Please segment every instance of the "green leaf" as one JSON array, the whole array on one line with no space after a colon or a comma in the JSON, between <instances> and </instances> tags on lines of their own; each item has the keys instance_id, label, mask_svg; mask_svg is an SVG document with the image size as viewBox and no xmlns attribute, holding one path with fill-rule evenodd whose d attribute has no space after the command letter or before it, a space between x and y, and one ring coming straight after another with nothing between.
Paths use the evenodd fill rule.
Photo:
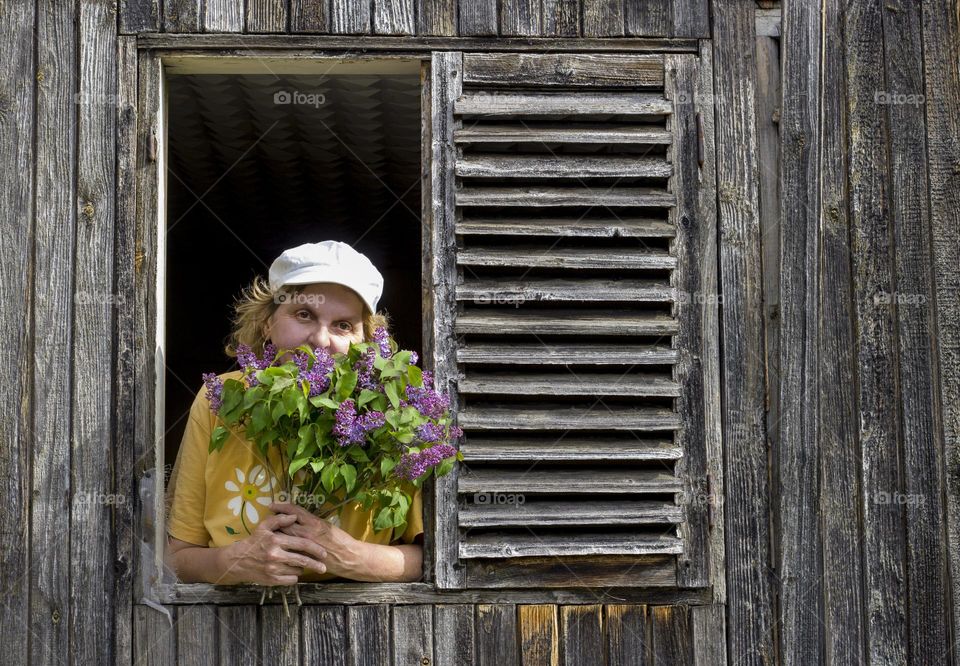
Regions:
<instances>
[{"instance_id":1,"label":"green leaf","mask_svg":"<svg viewBox=\"0 0 960 666\"><path fill-rule=\"evenodd\" d=\"M328 493L332 493L336 486L336 481L339 476L339 468L335 465L326 465L321 473L321 484Z\"/></svg>"},{"instance_id":2,"label":"green leaf","mask_svg":"<svg viewBox=\"0 0 960 666\"><path fill-rule=\"evenodd\" d=\"M294 379L288 376L284 376L280 377L277 377L273 383L270 390L271 394L275 394L293 385L294 383Z\"/></svg>"},{"instance_id":3,"label":"green leaf","mask_svg":"<svg viewBox=\"0 0 960 666\"><path fill-rule=\"evenodd\" d=\"M392 405L395 409L399 408L400 399L398 393L398 388L395 382L390 381L385 383L384 386L385 392L389 399Z\"/></svg>"},{"instance_id":4,"label":"green leaf","mask_svg":"<svg viewBox=\"0 0 960 666\"><path fill-rule=\"evenodd\" d=\"M229 431L223 426L217 426L212 433L208 449L208 453L221 450L224 443L229 435Z\"/></svg>"},{"instance_id":5,"label":"green leaf","mask_svg":"<svg viewBox=\"0 0 960 666\"><path fill-rule=\"evenodd\" d=\"M367 454L364 449L356 445L354 445L347 449L347 453L354 461L359 462L370 462L369 456Z\"/></svg>"},{"instance_id":6,"label":"green leaf","mask_svg":"<svg viewBox=\"0 0 960 666\"><path fill-rule=\"evenodd\" d=\"M319 473L323 468L325 464L324 460L314 459L310 461L310 465L314 473Z\"/></svg>"},{"instance_id":7,"label":"green leaf","mask_svg":"<svg viewBox=\"0 0 960 666\"><path fill-rule=\"evenodd\" d=\"M346 400L352 393L358 381L358 375L356 371L350 370L342 375L337 385L337 396L340 401Z\"/></svg>"},{"instance_id":8,"label":"green leaf","mask_svg":"<svg viewBox=\"0 0 960 666\"><path fill-rule=\"evenodd\" d=\"M397 460L390 457L385 457L381 459L380 464L381 475L385 480L397 463Z\"/></svg>"},{"instance_id":9,"label":"green leaf","mask_svg":"<svg viewBox=\"0 0 960 666\"><path fill-rule=\"evenodd\" d=\"M407 370L408 383L414 386L421 387L423 382L422 379L422 371L418 366L410 365Z\"/></svg>"},{"instance_id":10,"label":"green leaf","mask_svg":"<svg viewBox=\"0 0 960 666\"><path fill-rule=\"evenodd\" d=\"M334 410L338 409L339 403L325 396L321 395L322 396L316 396L310 399L310 402L316 407L322 406Z\"/></svg>"},{"instance_id":11,"label":"green leaf","mask_svg":"<svg viewBox=\"0 0 960 666\"><path fill-rule=\"evenodd\" d=\"M345 484L347 493L352 492L356 482L357 472L355 467L349 464L344 464L340 466L339 470Z\"/></svg>"},{"instance_id":12,"label":"green leaf","mask_svg":"<svg viewBox=\"0 0 960 666\"><path fill-rule=\"evenodd\" d=\"M281 417L285 415L285 408L281 400L277 400L274 404L272 411L272 418L274 422L278 422Z\"/></svg>"},{"instance_id":13,"label":"green leaf","mask_svg":"<svg viewBox=\"0 0 960 666\"><path fill-rule=\"evenodd\" d=\"M357 400L357 406L358 408L375 399L380 396L382 396L380 392L367 389L363 389L360 394Z\"/></svg>"},{"instance_id":14,"label":"green leaf","mask_svg":"<svg viewBox=\"0 0 960 666\"><path fill-rule=\"evenodd\" d=\"M403 444L409 444L414 441L415 437L414 433L410 432L400 432L395 435L395 437L398 441Z\"/></svg>"},{"instance_id":15,"label":"green leaf","mask_svg":"<svg viewBox=\"0 0 960 666\"><path fill-rule=\"evenodd\" d=\"M374 523L374 529L376 532L392 527L394 522L394 512L389 508L384 507L378 513Z\"/></svg>"},{"instance_id":16,"label":"green leaf","mask_svg":"<svg viewBox=\"0 0 960 666\"><path fill-rule=\"evenodd\" d=\"M454 456L449 458L445 459L436 467L436 471L435 473L437 477L441 477L445 475L451 471L455 460Z\"/></svg>"},{"instance_id":17,"label":"green leaf","mask_svg":"<svg viewBox=\"0 0 960 666\"><path fill-rule=\"evenodd\" d=\"M253 405L264 398L265 390L263 386L255 386L245 392L243 399L243 408L246 410L250 409Z\"/></svg>"},{"instance_id":18,"label":"green leaf","mask_svg":"<svg viewBox=\"0 0 960 666\"><path fill-rule=\"evenodd\" d=\"M407 350L403 350L394 355L393 359L398 366L403 365L409 365L410 360L411 356L411 352Z\"/></svg>"},{"instance_id":19,"label":"green leaf","mask_svg":"<svg viewBox=\"0 0 960 666\"><path fill-rule=\"evenodd\" d=\"M229 526L225 526L225 528L228 534L232 535L236 535L238 533L234 529Z\"/></svg>"},{"instance_id":20,"label":"green leaf","mask_svg":"<svg viewBox=\"0 0 960 666\"><path fill-rule=\"evenodd\" d=\"M306 465L310 461L309 457L305 456L300 458L295 459L290 463L289 468L289 474L291 477L300 469Z\"/></svg>"}]
</instances>

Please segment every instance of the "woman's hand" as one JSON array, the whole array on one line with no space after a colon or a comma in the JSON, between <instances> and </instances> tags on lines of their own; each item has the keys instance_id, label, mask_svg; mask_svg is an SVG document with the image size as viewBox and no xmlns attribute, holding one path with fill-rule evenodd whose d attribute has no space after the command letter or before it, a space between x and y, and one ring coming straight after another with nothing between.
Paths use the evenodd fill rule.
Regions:
<instances>
[{"instance_id":1,"label":"woman's hand","mask_svg":"<svg viewBox=\"0 0 960 666\"><path fill-rule=\"evenodd\" d=\"M308 568L321 573L328 571L324 561L327 556L325 549L315 541L285 531L297 521L297 516L280 512L262 521L250 536L242 540L221 548L223 575L218 583L225 584L253 583L269 586L296 584L303 569Z\"/></svg>"},{"instance_id":2,"label":"woman's hand","mask_svg":"<svg viewBox=\"0 0 960 666\"><path fill-rule=\"evenodd\" d=\"M364 544L340 528L300 507L290 503L272 503L268 508L278 516L283 516L286 520L280 532L292 538L308 540L315 544L325 552L324 563L328 572L340 577L361 580L364 573Z\"/></svg>"}]
</instances>

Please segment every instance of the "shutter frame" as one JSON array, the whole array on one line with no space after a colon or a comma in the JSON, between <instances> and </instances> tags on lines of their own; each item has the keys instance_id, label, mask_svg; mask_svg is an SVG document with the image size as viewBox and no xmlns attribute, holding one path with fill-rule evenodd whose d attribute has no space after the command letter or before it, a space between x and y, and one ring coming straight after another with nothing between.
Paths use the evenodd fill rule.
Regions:
<instances>
[{"instance_id":1,"label":"shutter frame","mask_svg":"<svg viewBox=\"0 0 960 666\"><path fill-rule=\"evenodd\" d=\"M425 192L425 316L425 349L439 388L451 391L453 412L467 432L462 446L467 460L436 482L433 505L435 582L440 589L524 587L630 586L694 588L722 585L722 508L693 500L722 496L716 300L677 301L676 294L715 295L717 282L710 50L698 54L432 54L429 92L431 174ZM536 525L569 527L583 521L582 533L596 538L511 537L492 532L468 536L472 529L523 523L496 508L468 503L467 495L488 488L522 490L523 478L497 474L496 464L541 461L646 463L659 460L674 464L672 484L626 478L635 493L653 489L675 497L672 505L655 499L627 502L599 471L584 479L585 492L611 493L614 504L598 502L594 519L570 505L552 504L550 494L563 488L542 478L526 482L537 494L524 514ZM673 366L666 380L633 378L632 390L673 403L674 408L612 409L611 416L508 407L503 414L524 416L505 439L496 408L463 406L491 391L535 400L564 393L561 380L550 386L550 373L582 354L602 372L584 383L599 388L603 367L628 361L626 354L601 355L628 342L623 336L665 335L654 344L629 346L639 362ZM597 324L597 318L572 316L570 307L613 298L646 303L671 302L669 317L635 307L604 318L610 344L577 345L577 336L549 348L547 360L515 378L508 374L529 359L530 344L471 341L477 336L494 337L507 326L577 335ZM570 153L547 155L474 150L479 146L508 145L522 139L570 143L667 145L665 159L638 156L637 160ZM563 249L542 257L519 249L529 233L566 238L633 238L668 244L668 251L594 253ZM624 269L666 271L669 281L584 278L510 278L508 273L460 279L463 272L512 266L519 270L567 271ZM650 219L629 215L581 224L563 211L593 201L602 206L631 206L660 212ZM601 527L629 523L617 515L616 501L624 502L625 515L677 527L677 537L641 533L633 541ZM535 315L464 308L467 301L494 303L504 295L559 305ZM600 197L582 178L665 178L667 187L612 187ZM566 115L607 114L621 110L629 122L599 121L582 129L548 122ZM558 425L573 428L569 442L538 456L536 433ZM616 80L603 60L643 75L634 87ZM500 247L464 247L464 241L518 238L518 250ZM623 437L578 436L576 428L595 429L599 423L608 436L623 428ZM504 205L535 211L516 220L502 218ZM629 439L644 429L657 433L648 446ZM565 556L544 555L537 542L550 541ZM501 372L476 372L472 366L493 360ZM532 185L524 181L533 170L544 179ZM661 129L644 121L664 114ZM523 122L532 112L547 122ZM710 528L715 509L721 528ZM574 178L585 187L569 187Z\"/></svg>"}]
</instances>

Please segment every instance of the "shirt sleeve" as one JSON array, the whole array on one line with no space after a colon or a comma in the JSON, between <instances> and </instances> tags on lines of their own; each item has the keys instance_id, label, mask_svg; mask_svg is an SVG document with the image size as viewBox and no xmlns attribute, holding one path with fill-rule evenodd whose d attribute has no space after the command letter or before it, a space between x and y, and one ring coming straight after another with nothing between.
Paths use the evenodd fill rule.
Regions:
<instances>
[{"instance_id":1,"label":"shirt sleeve","mask_svg":"<svg viewBox=\"0 0 960 666\"><path fill-rule=\"evenodd\" d=\"M209 546L210 536L204 524L204 512L206 489L205 474L211 430L209 404L201 390L194 400L167 491L169 506L167 521L167 532L174 538L197 545Z\"/></svg>"},{"instance_id":2,"label":"shirt sleeve","mask_svg":"<svg viewBox=\"0 0 960 666\"><path fill-rule=\"evenodd\" d=\"M398 540L406 544L412 544L417 541L416 537L424 533L423 524L422 495L422 489L418 488L413 488L414 492L412 498L411 507L408 513L406 529L400 535L396 529L394 531L394 538L390 544L396 544Z\"/></svg>"}]
</instances>

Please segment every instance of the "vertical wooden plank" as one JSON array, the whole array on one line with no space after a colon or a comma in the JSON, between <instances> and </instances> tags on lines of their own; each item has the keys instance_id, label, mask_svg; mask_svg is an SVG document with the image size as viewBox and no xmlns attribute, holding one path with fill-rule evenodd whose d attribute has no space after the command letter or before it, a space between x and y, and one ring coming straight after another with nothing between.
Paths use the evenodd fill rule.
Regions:
<instances>
[{"instance_id":1,"label":"vertical wooden plank","mask_svg":"<svg viewBox=\"0 0 960 666\"><path fill-rule=\"evenodd\" d=\"M710 16L708 0L672 0L673 15L671 36L678 37L710 38Z\"/></svg>"},{"instance_id":2,"label":"vertical wooden plank","mask_svg":"<svg viewBox=\"0 0 960 666\"><path fill-rule=\"evenodd\" d=\"M143 605L134 605L134 663L138 666L172 666L177 663L177 631L165 615L150 607ZM177 615L177 607L169 607L173 620Z\"/></svg>"},{"instance_id":3,"label":"vertical wooden plank","mask_svg":"<svg viewBox=\"0 0 960 666\"><path fill-rule=\"evenodd\" d=\"M649 652L647 606L633 604L625 605L609 604L604 606L607 649L607 663L611 666L644 666L652 662L647 659Z\"/></svg>"},{"instance_id":4,"label":"vertical wooden plank","mask_svg":"<svg viewBox=\"0 0 960 666\"><path fill-rule=\"evenodd\" d=\"M374 0L373 21L373 34L398 35L415 35L414 0Z\"/></svg>"},{"instance_id":5,"label":"vertical wooden plank","mask_svg":"<svg viewBox=\"0 0 960 666\"><path fill-rule=\"evenodd\" d=\"M577 606L564 606L560 607L561 631L561 639L563 643L563 663L569 666L604 664L605 642L602 609L600 605Z\"/></svg>"},{"instance_id":6,"label":"vertical wooden plank","mask_svg":"<svg viewBox=\"0 0 960 666\"><path fill-rule=\"evenodd\" d=\"M136 303L134 281L134 252L136 217L137 75L136 37L120 36L117 47L117 168L114 282L118 303L132 304ZM116 307L113 338L115 342L116 368L114 384L115 410L113 492L130 498L136 497L134 478L134 348L133 307ZM133 501L114 505L116 575L113 603L115 608L114 641L115 659L121 662L132 662L132 641L134 566L133 553L136 532Z\"/></svg>"},{"instance_id":7,"label":"vertical wooden plank","mask_svg":"<svg viewBox=\"0 0 960 666\"><path fill-rule=\"evenodd\" d=\"M543 34L543 16L541 0L500 0L499 33L503 36L538 36Z\"/></svg>"},{"instance_id":8,"label":"vertical wooden plank","mask_svg":"<svg viewBox=\"0 0 960 666\"><path fill-rule=\"evenodd\" d=\"M458 32L458 5L457 0L417 0L417 23L416 34L426 36L432 35L443 36L456 36ZM471 7L476 3L468 3ZM486 1L477 4L485 4ZM460 34L464 34L461 29Z\"/></svg>"},{"instance_id":9,"label":"vertical wooden plank","mask_svg":"<svg viewBox=\"0 0 960 666\"><path fill-rule=\"evenodd\" d=\"M283 33L287 32L288 12L288 0L246 0L246 33Z\"/></svg>"},{"instance_id":10,"label":"vertical wooden plank","mask_svg":"<svg viewBox=\"0 0 960 666\"><path fill-rule=\"evenodd\" d=\"M770 663L774 657L772 630L774 619L769 578L769 495L766 444L765 440L762 296L756 168L756 135L753 82L756 78L754 60L742 56L755 47L754 8L746 3L717 0L714 4L714 86L716 118L724 120L716 125L721 277L723 298L722 339L724 414L723 418L725 550L726 555L729 653L743 659L742 663Z\"/></svg>"},{"instance_id":11,"label":"vertical wooden plank","mask_svg":"<svg viewBox=\"0 0 960 666\"><path fill-rule=\"evenodd\" d=\"M160 0L127 0L119 4L119 33L124 34L132 34L146 32L157 32L160 28L160 14L159 10Z\"/></svg>"},{"instance_id":12,"label":"vertical wooden plank","mask_svg":"<svg viewBox=\"0 0 960 666\"><path fill-rule=\"evenodd\" d=\"M816 174L820 147L817 128L821 47L819 23L811 18L820 14L819 6L787 7L792 30L784 37L788 55L784 64L783 95L788 102L782 112L780 126L783 133L782 188L781 213L783 221L780 264L780 336L786 343L780 346L779 375L780 413L776 467L778 486L779 545L780 653L786 664L801 664L822 653L824 638L819 620L823 613L823 594L819 496L820 448L828 434L819 426L820 282L819 184ZM834 465L833 460L824 460L825 465Z\"/></svg>"},{"instance_id":13,"label":"vertical wooden plank","mask_svg":"<svg viewBox=\"0 0 960 666\"><path fill-rule=\"evenodd\" d=\"M476 616L476 638L477 658L476 663L480 666L506 666L519 663L517 644L516 606L507 604L477 604L475 608Z\"/></svg>"},{"instance_id":14,"label":"vertical wooden plank","mask_svg":"<svg viewBox=\"0 0 960 666\"><path fill-rule=\"evenodd\" d=\"M883 500L901 492L898 393L896 337L892 308L877 296L896 292L892 273L893 261L887 203L889 194L887 182L887 132L884 107L876 103L875 94L883 89L883 47L879 4L865 1L852 2L845 10L846 32L845 49L849 155L849 198L851 215L853 267L859 377L858 383L859 437L861 445L864 572L868 660L872 663L907 663L907 589L905 579L903 505Z\"/></svg>"},{"instance_id":15,"label":"vertical wooden plank","mask_svg":"<svg viewBox=\"0 0 960 666\"><path fill-rule=\"evenodd\" d=\"M204 15L204 31L210 33L237 33L242 32L244 24L244 0L205 0Z\"/></svg>"},{"instance_id":16,"label":"vertical wooden plank","mask_svg":"<svg viewBox=\"0 0 960 666\"><path fill-rule=\"evenodd\" d=\"M943 518L943 458L934 408L937 396L934 360L933 284L927 192L925 132L921 10L920 4L895 0L883 4L883 21L886 95L885 103L889 133L890 177L896 288L890 304L896 314L904 459L903 475L909 599L910 663L935 663L944 659L951 643L948 613L946 548Z\"/></svg>"},{"instance_id":17,"label":"vertical wooden plank","mask_svg":"<svg viewBox=\"0 0 960 666\"><path fill-rule=\"evenodd\" d=\"M4 571L3 602L0 606L0 636L21 636L35 620L30 615L30 562L30 465L33 437L30 398L33 364L31 308L34 302L31 281L37 273L31 250L34 232L34 172L37 89L35 54L35 2L0 7L0 61L6 63L0 82L0 99L4 100L6 111L0 115L0 165L0 231L4 240L0 247L0 297L5 306L0 311L0 333L4 342L0 347L0 361L7 370L7 380L0 383L0 399L6 407L0 414L0 439L3 443L0 459L0 477L3 481L5 508L0 514L0 568ZM13 664L27 664L29 659L27 639L8 643L4 656Z\"/></svg>"},{"instance_id":18,"label":"vertical wooden plank","mask_svg":"<svg viewBox=\"0 0 960 666\"><path fill-rule=\"evenodd\" d=\"M76 5L41 2L37 4L36 123L36 161L33 305L34 347L32 425L33 436L30 529L29 577L30 581L30 664L51 664L61 662L63 647L68 646L71 623L70 586L71 461L73 356L72 352L74 303L73 282L76 218L76 115L79 107L76 84L77 60ZM26 625L13 635L20 635L27 631Z\"/></svg>"},{"instance_id":19,"label":"vertical wooden plank","mask_svg":"<svg viewBox=\"0 0 960 666\"><path fill-rule=\"evenodd\" d=\"M459 122L453 119L453 102L460 96L462 87L462 54L458 52L433 53L431 64L430 99L430 184L423 194L430 197L430 207L423 221L424 256L423 265L424 293L423 316L424 364L434 372L435 388L454 396L457 376L453 328L456 309L454 290L456 282L454 177L455 151L452 135ZM458 470L455 465L451 473L434 480L435 500L433 508L435 549L435 557L432 561L436 583L440 589L462 588L464 584L464 569L458 558L457 487ZM450 409L455 413L458 405L452 404Z\"/></svg>"},{"instance_id":20,"label":"vertical wooden plank","mask_svg":"<svg viewBox=\"0 0 960 666\"><path fill-rule=\"evenodd\" d=\"M525 666L548 664L552 666L559 664L559 639L557 606L552 604L518 606L520 641L521 663Z\"/></svg>"},{"instance_id":21,"label":"vertical wooden plank","mask_svg":"<svg viewBox=\"0 0 960 666\"><path fill-rule=\"evenodd\" d=\"M328 664L332 666L341 666L346 663L348 645L345 627L345 611L343 606L304 606L300 608L301 618L301 628L303 643L302 664Z\"/></svg>"},{"instance_id":22,"label":"vertical wooden plank","mask_svg":"<svg viewBox=\"0 0 960 666\"><path fill-rule=\"evenodd\" d=\"M580 35L580 0L542 0L543 26L545 35L561 37L575 37Z\"/></svg>"},{"instance_id":23,"label":"vertical wooden plank","mask_svg":"<svg viewBox=\"0 0 960 666\"><path fill-rule=\"evenodd\" d=\"M864 663L864 598L862 555L863 526L860 521L850 519L859 514L860 484L860 462L856 410L855 376L856 368L850 256L845 121L843 43L826 37L841 30L842 8L825 4L823 12L792 9L784 19L785 40L790 41L794 32L821 31L823 59L820 69L819 113L810 122L821 122L820 167L812 181L820 184L819 215L822 276L820 282L821 319L819 347L819 389L820 411L817 429L821 434L821 483L819 509L823 535L822 559L825 649L827 661L841 663ZM784 157L796 155L800 149L795 134L790 149L784 144ZM790 49L788 58L805 57L801 51ZM800 22L807 22L807 27L793 26Z\"/></svg>"},{"instance_id":24,"label":"vertical wooden plank","mask_svg":"<svg viewBox=\"0 0 960 666\"><path fill-rule=\"evenodd\" d=\"M651 663L656 664L691 664L693 652L687 606L661 606L651 608L650 616L651 626Z\"/></svg>"},{"instance_id":25,"label":"vertical wooden plank","mask_svg":"<svg viewBox=\"0 0 960 666\"><path fill-rule=\"evenodd\" d=\"M472 605L466 604L436 604L434 608L434 635L435 665L440 666L472 666L475 662L475 640L474 609Z\"/></svg>"},{"instance_id":26,"label":"vertical wooden plank","mask_svg":"<svg viewBox=\"0 0 960 666\"><path fill-rule=\"evenodd\" d=\"M707 606L690 606L690 617L692 637L691 639L693 655L692 663L696 666L724 666L727 662L725 622L725 607L721 604L714 604Z\"/></svg>"},{"instance_id":27,"label":"vertical wooden plank","mask_svg":"<svg viewBox=\"0 0 960 666\"><path fill-rule=\"evenodd\" d=\"M176 627L177 635L176 649L177 663L183 666L204 666L211 663L217 659L218 628L217 607L212 605L197 604L178 608Z\"/></svg>"},{"instance_id":28,"label":"vertical wooden plank","mask_svg":"<svg viewBox=\"0 0 960 666\"><path fill-rule=\"evenodd\" d=\"M947 539L951 577L952 616L954 636L960 631L960 317L955 313L960 312L960 223L960 177L955 164L960 149L960 75L953 64L960 60L960 26L956 12L946 3L933 3L922 7L923 48L930 210L932 264L935 284L936 324L934 336L937 352L939 379L939 403L945 462L947 493Z\"/></svg>"},{"instance_id":29,"label":"vertical wooden plank","mask_svg":"<svg viewBox=\"0 0 960 666\"><path fill-rule=\"evenodd\" d=\"M583 37L602 37L623 36L625 30L624 7L624 0L582 0L583 14Z\"/></svg>"},{"instance_id":30,"label":"vertical wooden plank","mask_svg":"<svg viewBox=\"0 0 960 666\"><path fill-rule=\"evenodd\" d=\"M673 17L672 12L673 0L645 0L640 2L634 1L625 1L625 35L630 36L671 36L673 25Z\"/></svg>"},{"instance_id":31,"label":"vertical wooden plank","mask_svg":"<svg viewBox=\"0 0 960 666\"><path fill-rule=\"evenodd\" d=\"M392 623L393 663L397 666L402 666L408 664L431 664L435 663L433 641L433 613L431 605L411 605L409 606L394 606L393 611Z\"/></svg>"},{"instance_id":32,"label":"vertical wooden plank","mask_svg":"<svg viewBox=\"0 0 960 666\"><path fill-rule=\"evenodd\" d=\"M280 666L301 663L301 635L302 631L301 616L306 607L289 606L289 618L282 604L269 604L259 607L260 645L260 652L262 664L276 664Z\"/></svg>"},{"instance_id":33,"label":"vertical wooden plank","mask_svg":"<svg viewBox=\"0 0 960 666\"><path fill-rule=\"evenodd\" d=\"M219 662L220 666L259 663L259 634L257 624L257 606L223 606L217 608L217 616L219 627L219 638L218 642Z\"/></svg>"},{"instance_id":34,"label":"vertical wooden plank","mask_svg":"<svg viewBox=\"0 0 960 666\"><path fill-rule=\"evenodd\" d=\"M459 36L495 36L498 32L498 19L497 0L458 0L458 14Z\"/></svg>"},{"instance_id":35,"label":"vertical wooden plank","mask_svg":"<svg viewBox=\"0 0 960 666\"><path fill-rule=\"evenodd\" d=\"M164 31L170 33L198 33L202 31L201 14L201 0L163 0L163 17Z\"/></svg>"},{"instance_id":36,"label":"vertical wooden plank","mask_svg":"<svg viewBox=\"0 0 960 666\"><path fill-rule=\"evenodd\" d=\"M328 0L290 0L290 33L326 33L329 29L329 7Z\"/></svg>"},{"instance_id":37,"label":"vertical wooden plank","mask_svg":"<svg viewBox=\"0 0 960 666\"><path fill-rule=\"evenodd\" d=\"M102 600L111 598L114 591L114 534L112 506L133 501L125 495L113 496L112 480L102 470L113 467L112 417L114 412L112 383L103 386L103 377L114 377L112 328L114 311L120 304L113 283L112 265L104 271L104 258L113 258L114 248L116 177L115 171L116 149L117 52L116 17L112 7L101 2L84 0L79 3L79 88L77 102L77 189L75 205L79 215L73 261L74 307L72 351L83 369L73 374L70 449L73 501L69 527L70 537L70 658L78 663L91 663L99 660L114 661L112 635L115 608Z\"/></svg>"},{"instance_id":38,"label":"vertical wooden plank","mask_svg":"<svg viewBox=\"0 0 960 666\"><path fill-rule=\"evenodd\" d=\"M330 14L331 18L330 31L335 34L369 34L371 30L371 13L369 0L331 0L331 7Z\"/></svg>"},{"instance_id":39,"label":"vertical wooden plank","mask_svg":"<svg viewBox=\"0 0 960 666\"><path fill-rule=\"evenodd\" d=\"M379 666L390 663L390 652L391 648L390 631L391 623L389 606L381 604L379 605L349 606L346 612L346 641L341 647L347 647L346 666Z\"/></svg>"}]
</instances>

